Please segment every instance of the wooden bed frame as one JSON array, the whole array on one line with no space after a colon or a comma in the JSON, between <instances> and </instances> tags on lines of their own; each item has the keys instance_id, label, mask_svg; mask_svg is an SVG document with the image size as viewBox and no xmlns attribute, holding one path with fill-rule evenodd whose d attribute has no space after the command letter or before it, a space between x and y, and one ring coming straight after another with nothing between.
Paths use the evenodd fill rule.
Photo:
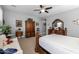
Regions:
<instances>
[{"instance_id":1,"label":"wooden bed frame","mask_svg":"<svg viewBox=\"0 0 79 59\"><path fill-rule=\"evenodd\" d=\"M39 32L36 33L36 46L35 46L35 52L41 53L40 54L49 54L49 52L47 51L42 47L39 45L39 39L41 36ZM53 32L56 31L56 30L52 30L52 34L58 34L58 35L67 35L67 29L65 28L65 29L59 29L59 30L57 30L57 32ZM61 33L59 34L59 33ZM58 33L57 32L58 32Z\"/></svg>"},{"instance_id":2,"label":"wooden bed frame","mask_svg":"<svg viewBox=\"0 0 79 59\"><path fill-rule=\"evenodd\" d=\"M41 37L39 32L37 32L36 35L36 40L35 51L36 52L40 54L47 54L48 52L39 45L39 38Z\"/></svg>"}]
</instances>

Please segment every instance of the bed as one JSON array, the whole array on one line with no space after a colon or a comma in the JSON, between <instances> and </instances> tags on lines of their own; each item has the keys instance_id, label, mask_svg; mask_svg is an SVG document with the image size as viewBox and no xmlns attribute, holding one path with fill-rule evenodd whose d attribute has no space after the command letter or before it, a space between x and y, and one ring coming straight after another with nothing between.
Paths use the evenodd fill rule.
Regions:
<instances>
[{"instance_id":1,"label":"bed","mask_svg":"<svg viewBox=\"0 0 79 59\"><path fill-rule=\"evenodd\" d=\"M52 54L78 54L79 52L79 38L71 37L62 35L52 34L51 35L47 35L39 38L39 47L40 45L43 49Z\"/></svg>"}]
</instances>

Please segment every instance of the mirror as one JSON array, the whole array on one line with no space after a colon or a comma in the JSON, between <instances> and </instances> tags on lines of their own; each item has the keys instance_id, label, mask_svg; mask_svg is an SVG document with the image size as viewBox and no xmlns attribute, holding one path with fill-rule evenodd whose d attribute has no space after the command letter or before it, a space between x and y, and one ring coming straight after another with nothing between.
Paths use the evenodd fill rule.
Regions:
<instances>
[{"instance_id":1,"label":"mirror","mask_svg":"<svg viewBox=\"0 0 79 59\"><path fill-rule=\"evenodd\" d=\"M54 20L52 24L52 28L60 28L58 27L63 28L64 28L64 22L62 20L58 19L57 19L55 20Z\"/></svg>"}]
</instances>

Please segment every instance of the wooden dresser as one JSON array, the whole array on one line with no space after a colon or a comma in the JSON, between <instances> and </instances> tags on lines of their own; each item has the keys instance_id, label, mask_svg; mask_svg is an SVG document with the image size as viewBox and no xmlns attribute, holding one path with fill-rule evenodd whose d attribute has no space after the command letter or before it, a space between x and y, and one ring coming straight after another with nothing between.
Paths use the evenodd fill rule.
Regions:
<instances>
[{"instance_id":1,"label":"wooden dresser","mask_svg":"<svg viewBox=\"0 0 79 59\"><path fill-rule=\"evenodd\" d=\"M52 29L48 29L48 34L52 34Z\"/></svg>"},{"instance_id":2,"label":"wooden dresser","mask_svg":"<svg viewBox=\"0 0 79 59\"><path fill-rule=\"evenodd\" d=\"M57 30L53 28L52 29L48 29L48 34L56 34L63 35L67 35L67 28L58 28Z\"/></svg>"}]
</instances>

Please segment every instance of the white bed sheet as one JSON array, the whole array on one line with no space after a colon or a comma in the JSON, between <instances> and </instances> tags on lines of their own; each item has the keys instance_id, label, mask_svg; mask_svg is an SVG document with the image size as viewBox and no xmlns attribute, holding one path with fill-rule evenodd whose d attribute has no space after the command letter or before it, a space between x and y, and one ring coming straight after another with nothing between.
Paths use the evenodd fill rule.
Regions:
<instances>
[{"instance_id":1,"label":"white bed sheet","mask_svg":"<svg viewBox=\"0 0 79 59\"><path fill-rule=\"evenodd\" d=\"M60 35L52 34L53 35L48 35L41 37L40 37L39 41L39 45L49 52L50 53L58 53L56 54L60 53L58 54L63 53L70 53L68 54L73 53L79 53L79 38L72 37Z\"/></svg>"}]
</instances>

